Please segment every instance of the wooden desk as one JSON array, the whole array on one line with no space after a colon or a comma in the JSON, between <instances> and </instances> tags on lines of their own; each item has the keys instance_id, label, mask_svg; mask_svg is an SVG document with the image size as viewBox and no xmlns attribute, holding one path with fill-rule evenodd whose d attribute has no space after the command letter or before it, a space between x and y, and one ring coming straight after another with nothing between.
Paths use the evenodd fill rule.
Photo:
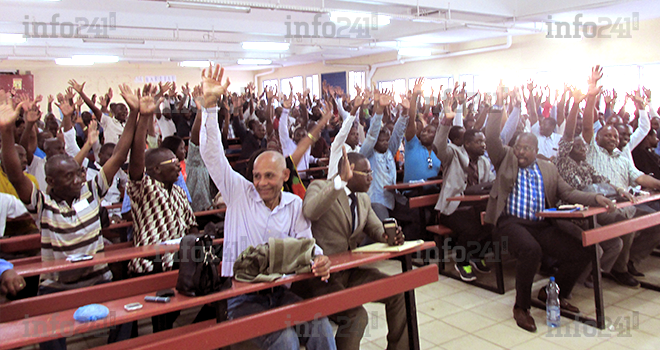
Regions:
<instances>
[{"instance_id":1,"label":"wooden desk","mask_svg":"<svg viewBox=\"0 0 660 350\"><path fill-rule=\"evenodd\" d=\"M0 251L10 253L36 249L40 249L41 245L40 238L41 240L40 234L31 234L29 235L19 236L0 239ZM221 208L197 212L195 212L195 217L200 217L222 213L226 212L226 206L221 207ZM102 230L103 231L125 228L131 227L134 223L131 221L122 221L117 223L109 225L108 227Z\"/></svg>"},{"instance_id":2,"label":"wooden desk","mask_svg":"<svg viewBox=\"0 0 660 350\"><path fill-rule=\"evenodd\" d=\"M425 186L438 185L442 184L443 180L441 179L436 179L434 180L429 180L421 182L405 183L398 183L394 185L390 185L384 186L384 189L389 190L399 190L401 191L413 189L420 188Z\"/></svg>"},{"instance_id":3,"label":"wooden desk","mask_svg":"<svg viewBox=\"0 0 660 350\"><path fill-rule=\"evenodd\" d=\"M172 253L179 250L179 244L174 245L150 245L107 251L95 254L93 259L74 263L61 259L49 261L42 261L17 265L14 269L16 273L24 277L74 269L93 266L106 263L111 263L129 260L135 258L142 258L156 256L168 253ZM215 239L213 244L222 244L224 239Z\"/></svg>"},{"instance_id":4,"label":"wooden desk","mask_svg":"<svg viewBox=\"0 0 660 350\"><path fill-rule=\"evenodd\" d=\"M646 228L660 224L660 212L615 223L595 229L596 219L596 215L607 212L606 208L602 207L592 207L585 210L572 212L562 211L547 211L536 213L537 217L560 219L586 219L590 228L582 233L583 246L592 251L592 272L594 287L594 298L596 313L596 320L567 312L561 311L562 315L575 319L588 324L594 324L600 329L605 329L605 324L604 305L602 287L602 277L600 269L600 261L595 244L607 239L621 236L640 229ZM636 197L637 202L623 202L617 203L617 208L624 208L634 205L646 203L660 199L660 194L650 194L652 195ZM660 287L641 281L642 287L653 290L660 291ZM545 306L534 298L531 303L538 308L545 308ZM613 234L602 235L603 231L617 232Z\"/></svg>"},{"instance_id":5,"label":"wooden desk","mask_svg":"<svg viewBox=\"0 0 660 350\"><path fill-rule=\"evenodd\" d=\"M103 303L111 312L111 316L103 320L86 323L80 323L73 320L73 315L75 308L4 323L0 329L0 349L11 349L63 337L67 337L133 321L206 304L261 290L294 282L313 277L311 273L283 277L273 282L261 283L243 283L234 281L232 288L221 292L199 297L188 297L177 293L168 304L152 303L144 303L144 296L155 294L156 290L148 293L139 292L134 295L107 301ZM436 245L430 241L422 245L402 252L384 253L358 253L346 252L330 256L331 264L330 272L336 272L383 260L394 258L400 258L402 262L403 273L412 270L411 254L432 248ZM414 290L405 293L411 349L415 350L419 348ZM139 302L145 306L140 310L128 312L123 309L124 304ZM437 266L431 265L426 268L434 268L434 274L437 279Z\"/></svg>"},{"instance_id":6,"label":"wooden desk","mask_svg":"<svg viewBox=\"0 0 660 350\"><path fill-rule=\"evenodd\" d=\"M452 201L471 202L476 202L488 200L489 196L488 194L483 194L485 195L467 195L451 197L447 198L447 201Z\"/></svg>"}]
</instances>

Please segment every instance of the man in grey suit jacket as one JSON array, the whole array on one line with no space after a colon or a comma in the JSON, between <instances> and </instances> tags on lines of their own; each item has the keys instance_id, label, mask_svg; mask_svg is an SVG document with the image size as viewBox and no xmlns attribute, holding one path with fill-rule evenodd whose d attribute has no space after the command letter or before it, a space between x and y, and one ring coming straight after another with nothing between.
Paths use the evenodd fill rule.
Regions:
<instances>
[{"instance_id":1,"label":"man in grey suit jacket","mask_svg":"<svg viewBox=\"0 0 660 350\"><path fill-rule=\"evenodd\" d=\"M530 133L522 133L516 140L514 147L503 146L500 137L500 123L502 116L502 94L498 92L497 101L489 113L486 131L486 144L488 153L497 173L487 206L485 222L495 225L494 235L508 240L509 251L517 259L516 272L516 302L513 313L518 326L531 332L536 332L536 325L529 311L531 303L531 287L542 256L546 254L560 261L559 270L555 279L560 288L560 308L576 313L579 312L578 308L568 303L566 298L571 292L576 280L589 263L590 255L580 242L548 221L536 217L536 213L555 206L559 198L568 203L579 203L592 206L599 205L614 211L615 206L611 201L599 194L581 192L572 188L559 176L556 168L552 163L542 160L537 160L538 145L536 137ZM544 302L546 298L545 289L541 289L538 298Z\"/></svg>"},{"instance_id":2,"label":"man in grey suit jacket","mask_svg":"<svg viewBox=\"0 0 660 350\"><path fill-rule=\"evenodd\" d=\"M310 184L303 203L303 213L312 223L312 233L317 243L327 256L355 249L367 234L376 242L386 242L387 238L382 223L372 209L370 200L367 194L372 178L371 166L367 158L357 153L346 154L344 149L344 154L339 163L339 175L325 181L315 181ZM326 284L317 279L309 279L293 285L292 289L303 298L308 298L326 294L377 280L388 276L373 268L362 267L333 273ZM338 349L346 350L358 349L368 320L367 311L361 306L328 317L339 326L335 338ZM378 301L385 304L388 327L388 350L401 349L408 349L408 340L404 299L403 293ZM400 227L398 226L394 244L401 245L405 241Z\"/></svg>"}]
</instances>

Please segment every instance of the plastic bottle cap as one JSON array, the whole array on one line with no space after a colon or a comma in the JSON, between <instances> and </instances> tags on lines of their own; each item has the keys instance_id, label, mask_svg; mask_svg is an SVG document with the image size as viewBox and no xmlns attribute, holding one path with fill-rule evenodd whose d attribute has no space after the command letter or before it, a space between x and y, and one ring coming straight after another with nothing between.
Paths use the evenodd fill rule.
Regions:
<instances>
[{"instance_id":1,"label":"plastic bottle cap","mask_svg":"<svg viewBox=\"0 0 660 350\"><path fill-rule=\"evenodd\" d=\"M555 277L553 276L551 276L550 279L551 282L554 282L555 281Z\"/></svg>"}]
</instances>

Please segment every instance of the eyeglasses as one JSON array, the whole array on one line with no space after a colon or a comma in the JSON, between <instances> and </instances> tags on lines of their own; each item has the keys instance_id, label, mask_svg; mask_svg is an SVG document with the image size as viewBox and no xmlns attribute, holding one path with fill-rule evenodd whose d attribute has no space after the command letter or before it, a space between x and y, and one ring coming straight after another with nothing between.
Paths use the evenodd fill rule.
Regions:
<instances>
[{"instance_id":1,"label":"eyeglasses","mask_svg":"<svg viewBox=\"0 0 660 350\"><path fill-rule=\"evenodd\" d=\"M431 157L429 156L427 159L428 165L428 169L432 169L433 167L433 161Z\"/></svg>"},{"instance_id":2,"label":"eyeglasses","mask_svg":"<svg viewBox=\"0 0 660 350\"><path fill-rule=\"evenodd\" d=\"M355 170L353 170L353 173L356 174L361 175L367 177L369 176L373 176L373 171L363 172Z\"/></svg>"},{"instance_id":3,"label":"eyeglasses","mask_svg":"<svg viewBox=\"0 0 660 350\"><path fill-rule=\"evenodd\" d=\"M535 151L535 148L527 146L521 146L517 145L513 147L516 152L523 152L527 153L530 152Z\"/></svg>"},{"instance_id":4,"label":"eyeglasses","mask_svg":"<svg viewBox=\"0 0 660 350\"><path fill-rule=\"evenodd\" d=\"M164 165L173 163L177 163L178 162L178 158L174 157L176 158L173 158L168 160L162 161L162 162L158 164L160 165Z\"/></svg>"}]
</instances>

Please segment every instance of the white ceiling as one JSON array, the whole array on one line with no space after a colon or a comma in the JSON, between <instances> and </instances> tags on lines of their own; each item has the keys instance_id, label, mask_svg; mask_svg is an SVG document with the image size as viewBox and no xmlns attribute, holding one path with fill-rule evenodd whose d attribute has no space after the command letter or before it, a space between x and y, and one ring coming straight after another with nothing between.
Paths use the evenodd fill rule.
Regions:
<instances>
[{"instance_id":1,"label":"white ceiling","mask_svg":"<svg viewBox=\"0 0 660 350\"><path fill-rule=\"evenodd\" d=\"M583 22L606 16L615 21L617 17L631 17L633 12L639 12L640 21L660 17L660 0L624 1L580 0L463 0L455 2L427 0L365 0L361 1L321 0L238 1L234 0L182 0L177 2L228 4L250 8L249 14L203 9L168 8L166 0L69 0L53 1L26 0L22 1L0 1L0 33L25 33L34 36L34 22L41 23L40 35L45 25L50 36L56 28L56 37L30 37L24 43L12 45L0 44L0 59L47 60L79 54L93 54L116 55L127 62L156 62L210 59L234 69L255 69L254 65L239 68L235 61L240 58L262 58L271 60L276 67L355 57L391 51L399 47L426 47L438 54L449 49L448 44L512 35L522 35L545 32L544 22L551 19L572 22L577 13L583 14ZM287 23L295 34L295 22L306 22L310 27L317 17L320 30L325 26L329 31L332 26L328 13L335 10L347 10L386 15L391 18L390 24L370 31L362 37L347 37L287 38ZM74 26L62 23L74 23L110 21L110 13L115 13L116 25L106 29L107 39L95 39L96 32L80 26L81 35L64 38ZM289 50L282 52L259 52L243 50L240 44L245 41L291 42ZM93 40L83 39L84 34Z\"/></svg>"}]
</instances>

